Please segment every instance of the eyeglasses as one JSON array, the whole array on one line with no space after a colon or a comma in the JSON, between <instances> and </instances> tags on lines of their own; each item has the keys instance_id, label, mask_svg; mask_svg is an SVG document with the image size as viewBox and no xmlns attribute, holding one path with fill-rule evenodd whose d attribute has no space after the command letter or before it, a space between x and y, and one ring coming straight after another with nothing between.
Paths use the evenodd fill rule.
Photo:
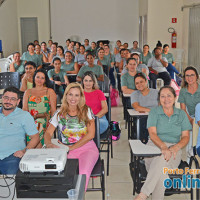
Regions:
<instances>
[{"instance_id":1,"label":"eyeglasses","mask_svg":"<svg viewBox=\"0 0 200 200\"><path fill-rule=\"evenodd\" d=\"M186 78L193 77L197 76L194 74L190 74L192 75L185 75Z\"/></svg>"},{"instance_id":2,"label":"eyeglasses","mask_svg":"<svg viewBox=\"0 0 200 200\"><path fill-rule=\"evenodd\" d=\"M14 102L18 100L17 98L13 97L3 96L2 98L7 101L10 100L12 102Z\"/></svg>"}]
</instances>

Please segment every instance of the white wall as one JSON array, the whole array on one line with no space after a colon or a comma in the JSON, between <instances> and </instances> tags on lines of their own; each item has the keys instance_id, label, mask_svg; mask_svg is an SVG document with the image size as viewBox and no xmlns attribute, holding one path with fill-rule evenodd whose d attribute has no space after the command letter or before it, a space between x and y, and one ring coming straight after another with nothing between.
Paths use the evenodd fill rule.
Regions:
<instances>
[{"instance_id":1,"label":"white wall","mask_svg":"<svg viewBox=\"0 0 200 200\"><path fill-rule=\"evenodd\" d=\"M171 34L167 32L169 27L173 27L176 31L178 36L177 37L177 48L182 48L182 22L183 14L181 10L182 2L182 0L175 0L177 1L171 0L149 0L148 7L148 42L152 50L155 46L156 45L158 40L160 40L162 44L168 43L171 47L171 41ZM177 23L172 23L172 18L177 18Z\"/></svg>"},{"instance_id":2,"label":"white wall","mask_svg":"<svg viewBox=\"0 0 200 200\"><path fill-rule=\"evenodd\" d=\"M130 46L134 40L138 40L138 27L139 7L138 0L100 0L102 1L86 0L82 1L78 0L59 0L59 5L57 0L51 0L52 28L52 39L59 42L61 45L65 45L65 40L69 38L83 42L85 38L89 38L90 42L95 41L102 39L107 39L114 43L119 39L123 42L128 42Z\"/></svg>"},{"instance_id":3,"label":"white wall","mask_svg":"<svg viewBox=\"0 0 200 200\"><path fill-rule=\"evenodd\" d=\"M5 58L14 52L19 50L18 47L19 46L18 39L18 31L17 16L17 12L16 8L17 6L17 2L12 0L6 0L2 5L0 8L0 40L2 40L2 45L3 49Z\"/></svg>"},{"instance_id":4,"label":"white wall","mask_svg":"<svg viewBox=\"0 0 200 200\"><path fill-rule=\"evenodd\" d=\"M38 37L40 44L42 41L46 41L46 42L50 39L49 16L49 0L17 0L18 21L19 39L19 47L21 51L21 35L20 18L23 17L37 17L38 19Z\"/></svg>"},{"instance_id":5,"label":"white wall","mask_svg":"<svg viewBox=\"0 0 200 200\"><path fill-rule=\"evenodd\" d=\"M148 0L140 0L139 3L139 16L142 16L147 15L148 11Z\"/></svg>"}]
</instances>

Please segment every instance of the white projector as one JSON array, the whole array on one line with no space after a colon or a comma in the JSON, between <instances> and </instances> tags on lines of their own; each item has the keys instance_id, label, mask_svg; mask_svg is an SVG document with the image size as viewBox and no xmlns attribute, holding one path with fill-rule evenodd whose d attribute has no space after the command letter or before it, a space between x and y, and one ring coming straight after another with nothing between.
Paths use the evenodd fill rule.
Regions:
<instances>
[{"instance_id":1,"label":"white projector","mask_svg":"<svg viewBox=\"0 0 200 200\"><path fill-rule=\"evenodd\" d=\"M26 151L19 164L19 169L23 172L48 172L57 172L59 173L64 170L66 164L67 158L67 151L66 149L56 148L50 148L48 149L30 149Z\"/></svg>"}]
</instances>

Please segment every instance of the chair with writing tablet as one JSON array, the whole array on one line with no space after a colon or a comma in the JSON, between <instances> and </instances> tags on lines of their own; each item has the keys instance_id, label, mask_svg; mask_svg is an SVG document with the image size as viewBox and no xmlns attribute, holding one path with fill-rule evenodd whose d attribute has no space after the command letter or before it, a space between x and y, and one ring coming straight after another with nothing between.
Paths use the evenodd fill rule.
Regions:
<instances>
[{"instance_id":1,"label":"chair with writing tablet","mask_svg":"<svg viewBox=\"0 0 200 200\"><path fill-rule=\"evenodd\" d=\"M133 195L135 195L135 193L140 193L141 188L143 185L146 179L147 173L145 165L143 158L146 157L158 156L161 155L161 151L158 147L154 147L143 144L140 140L129 140L129 142L131 150L131 159L130 168L131 176L133 180ZM199 199L199 188L196 189L196 193L192 188L179 189L178 187L176 188L166 189L165 192L165 196L167 196L175 194L186 193L190 193L190 199ZM183 183L182 174L169 174L169 178L173 181L175 178L178 179L182 180ZM178 168L178 169L182 169L184 171L185 167L187 167L191 170L191 165L189 166L186 162L182 161L181 162ZM199 166L198 162L194 156L193 157L192 155L190 164L192 164L194 160L195 168L199 170ZM194 177L199 179L199 175L195 175L197 176L195 177L191 174L191 179Z\"/></svg>"}]
</instances>

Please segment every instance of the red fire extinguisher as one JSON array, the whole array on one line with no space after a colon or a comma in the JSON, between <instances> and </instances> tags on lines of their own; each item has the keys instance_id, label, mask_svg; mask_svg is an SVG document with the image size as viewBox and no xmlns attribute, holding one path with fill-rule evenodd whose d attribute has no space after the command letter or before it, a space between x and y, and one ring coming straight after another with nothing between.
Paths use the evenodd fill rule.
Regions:
<instances>
[{"instance_id":1,"label":"red fire extinguisher","mask_svg":"<svg viewBox=\"0 0 200 200\"><path fill-rule=\"evenodd\" d=\"M171 46L172 48L176 48L177 38L177 34L175 30L174 31L173 33L172 31L171 40Z\"/></svg>"}]
</instances>

